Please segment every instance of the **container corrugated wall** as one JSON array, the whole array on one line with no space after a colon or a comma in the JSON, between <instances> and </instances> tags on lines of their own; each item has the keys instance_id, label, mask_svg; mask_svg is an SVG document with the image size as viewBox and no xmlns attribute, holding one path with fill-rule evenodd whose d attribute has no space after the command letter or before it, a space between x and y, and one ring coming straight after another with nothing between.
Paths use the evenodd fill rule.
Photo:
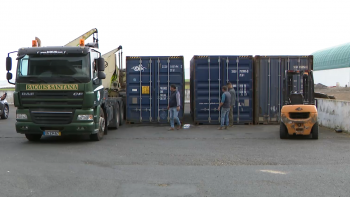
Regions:
<instances>
[{"instance_id":1,"label":"container corrugated wall","mask_svg":"<svg viewBox=\"0 0 350 197\"><path fill-rule=\"evenodd\" d=\"M190 65L191 77L191 88L190 92L191 96L191 114L192 118L196 124L220 124L220 113L218 109L222 93L221 88L229 82L231 82L236 92L236 102L234 105L234 124L253 123L253 60L252 56L194 56L191 61Z\"/></svg>"},{"instance_id":2,"label":"container corrugated wall","mask_svg":"<svg viewBox=\"0 0 350 197\"><path fill-rule=\"evenodd\" d=\"M254 124L276 124L280 122L280 117L281 109L283 105L283 79L285 76L285 70L313 70L313 56L255 56L254 59L254 120ZM302 91L302 82L299 76L294 76L294 91Z\"/></svg>"},{"instance_id":3,"label":"container corrugated wall","mask_svg":"<svg viewBox=\"0 0 350 197\"><path fill-rule=\"evenodd\" d=\"M184 91L185 87L184 74L184 61L183 56L146 56L136 57L126 56L126 81L127 85L126 120L130 123L169 123L169 114L167 109L170 90L170 85L172 84L176 85L181 97L181 108L179 114L180 121L182 120L184 109Z\"/></svg>"}]
</instances>

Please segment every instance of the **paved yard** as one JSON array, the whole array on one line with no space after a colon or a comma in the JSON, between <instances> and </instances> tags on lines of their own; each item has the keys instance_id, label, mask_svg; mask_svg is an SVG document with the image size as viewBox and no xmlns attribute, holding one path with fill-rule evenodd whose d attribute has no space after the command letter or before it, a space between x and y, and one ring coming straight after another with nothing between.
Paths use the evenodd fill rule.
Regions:
<instances>
[{"instance_id":1,"label":"paved yard","mask_svg":"<svg viewBox=\"0 0 350 197\"><path fill-rule=\"evenodd\" d=\"M67 196L83 197L96 196L116 196L120 197L147 196L157 197L172 196L217 196L221 197L232 196L258 196L262 197L281 196L350 196L350 190L348 186L350 179L350 139L348 134L336 134L331 130L321 128L320 140L300 139L279 140L278 126L236 126L232 129L225 131L216 130L216 126L192 126L188 129L177 131L167 131L167 127L159 126L150 126L124 125L118 130L110 130L108 135L100 142L92 142L86 137L63 138L57 137L43 138L41 142L35 143L27 141L24 135L17 134L14 128L15 120L14 116L15 110L12 105L10 119L0 121L0 196L62 197Z\"/></svg>"}]
</instances>

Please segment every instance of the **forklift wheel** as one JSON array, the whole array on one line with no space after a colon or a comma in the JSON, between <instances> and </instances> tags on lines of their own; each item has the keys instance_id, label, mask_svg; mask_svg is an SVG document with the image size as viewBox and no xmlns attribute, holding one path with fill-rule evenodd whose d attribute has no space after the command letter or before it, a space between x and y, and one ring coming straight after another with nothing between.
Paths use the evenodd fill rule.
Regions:
<instances>
[{"instance_id":1,"label":"forklift wheel","mask_svg":"<svg viewBox=\"0 0 350 197\"><path fill-rule=\"evenodd\" d=\"M319 129L319 127L318 122L316 122L313 127L312 129L311 136L312 134L312 139L318 139Z\"/></svg>"},{"instance_id":2,"label":"forklift wheel","mask_svg":"<svg viewBox=\"0 0 350 197\"><path fill-rule=\"evenodd\" d=\"M283 122L280 122L280 139L286 139L290 136L287 135L289 135L286 127Z\"/></svg>"}]
</instances>

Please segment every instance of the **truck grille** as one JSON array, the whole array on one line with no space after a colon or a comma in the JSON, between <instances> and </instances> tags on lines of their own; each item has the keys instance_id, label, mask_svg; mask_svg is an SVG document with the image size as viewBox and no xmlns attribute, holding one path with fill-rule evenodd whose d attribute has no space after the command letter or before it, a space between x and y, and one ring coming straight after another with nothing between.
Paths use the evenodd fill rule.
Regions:
<instances>
[{"instance_id":1,"label":"truck grille","mask_svg":"<svg viewBox=\"0 0 350 197\"><path fill-rule=\"evenodd\" d=\"M32 121L37 124L67 124L71 123L73 116L73 112L59 112L41 111L32 111L31 113Z\"/></svg>"},{"instance_id":2,"label":"truck grille","mask_svg":"<svg viewBox=\"0 0 350 197\"><path fill-rule=\"evenodd\" d=\"M81 105L82 103L82 101L39 101L41 100L37 101L32 101L24 100L23 99L22 104L26 105L25 104L45 105Z\"/></svg>"},{"instance_id":3,"label":"truck grille","mask_svg":"<svg viewBox=\"0 0 350 197\"><path fill-rule=\"evenodd\" d=\"M31 91L29 92L21 92L20 94L21 98L29 98L46 99L57 99L82 98L83 96L83 92L67 91Z\"/></svg>"},{"instance_id":4,"label":"truck grille","mask_svg":"<svg viewBox=\"0 0 350 197\"><path fill-rule=\"evenodd\" d=\"M290 112L289 115L291 119L305 119L309 118L310 113L308 112Z\"/></svg>"},{"instance_id":5,"label":"truck grille","mask_svg":"<svg viewBox=\"0 0 350 197\"><path fill-rule=\"evenodd\" d=\"M27 106L33 105L50 106L52 107L61 105L72 106L78 107L82 105L84 96L83 92L67 91L33 91L31 92L20 92L20 98L22 105Z\"/></svg>"}]
</instances>

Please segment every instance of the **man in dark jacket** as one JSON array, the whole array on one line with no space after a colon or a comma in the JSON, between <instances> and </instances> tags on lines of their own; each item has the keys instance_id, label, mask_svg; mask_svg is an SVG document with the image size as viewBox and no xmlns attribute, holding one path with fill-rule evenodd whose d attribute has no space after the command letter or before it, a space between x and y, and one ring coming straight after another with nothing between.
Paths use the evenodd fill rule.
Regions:
<instances>
[{"instance_id":1,"label":"man in dark jacket","mask_svg":"<svg viewBox=\"0 0 350 197\"><path fill-rule=\"evenodd\" d=\"M178 126L177 129L179 129L181 128L181 124L179 119L178 117L178 113L180 110L180 95L179 91L176 90L176 86L175 85L171 85L170 89L171 91L169 101L168 108L170 115L170 122L171 126L170 130L174 130L174 120L176 120Z\"/></svg>"},{"instance_id":2,"label":"man in dark jacket","mask_svg":"<svg viewBox=\"0 0 350 197\"><path fill-rule=\"evenodd\" d=\"M236 93L231 83L229 82L227 85L228 89L229 94L230 92L231 98L231 102L229 116L229 126L232 127L233 125L233 108L235 105L236 97Z\"/></svg>"},{"instance_id":3,"label":"man in dark jacket","mask_svg":"<svg viewBox=\"0 0 350 197\"><path fill-rule=\"evenodd\" d=\"M221 102L219 105L218 109L221 111L221 126L217 129L222 130L224 126L225 124L225 129L227 129L227 127L229 124L229 114L231 103L231 94L226 90L228 90L227 86L223 86L222 89L223 92Z\"/></svg>"}]
</instances>

